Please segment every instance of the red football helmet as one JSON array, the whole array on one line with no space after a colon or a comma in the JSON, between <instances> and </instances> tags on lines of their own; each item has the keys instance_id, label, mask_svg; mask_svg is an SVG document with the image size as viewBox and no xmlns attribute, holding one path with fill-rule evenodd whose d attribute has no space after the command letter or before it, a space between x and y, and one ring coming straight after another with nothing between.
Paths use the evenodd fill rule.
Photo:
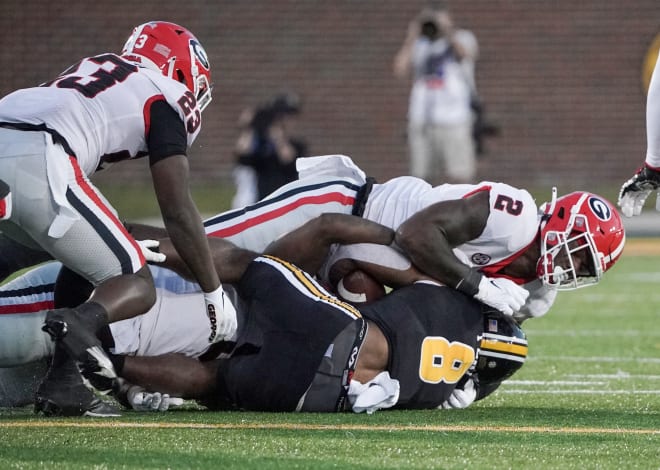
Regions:
<instances>
[{"instance_id":1,"label":"red football helmet","mask_svg":"<svg viewBox=\"0 0 660 470\"><path fill-rule=\"evenodd\" d=\"M570 290L598 283L604 272L611 268L621 255L625 244L625 232L621 218L613 205L603 198L591 193L579 191L557 198L555 187L551 202L543 204L540 209L542 214L540 227L541 245L541 257L537 266L538 275L545 285L564 290Z\"/></svg>"},{"instance_id":2,"label":"red football helmet","mask_svg":"<svg viewBox=\"0 0 660 470\"><path fill-rule=\"evenodd\" d=\"M160 72L164 75L185 84L193 92L201 111L211 102L211 84L210 67L207 55L200 43L192 33L186 29L173 23L160 21L152 21L136 27L124 46L121 55L126 59Z\"/></svg>"}]
</instances>

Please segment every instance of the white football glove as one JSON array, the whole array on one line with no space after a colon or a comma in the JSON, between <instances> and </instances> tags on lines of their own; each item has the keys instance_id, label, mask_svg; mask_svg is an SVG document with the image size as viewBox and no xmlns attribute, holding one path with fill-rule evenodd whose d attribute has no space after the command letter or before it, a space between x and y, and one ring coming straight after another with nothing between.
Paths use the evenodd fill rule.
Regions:
<instances>
[{"instance_id":1,"label":"white football glove","mask_svg":"<svg viewBox=\"0 0 660 470\"><path fill-rule=\"evenodd\" d=\"M143 412L146 411L158 411L162 412L166 411L171 407L183 405L184 400L180 398L171 397L167 394L162 394L158 392L148 392L140 386L133 385L128 388L126 397L130 405L134 410Z\"/></svg>"},{"instance_id":2,"label":"white football glove","mask_svg":"<svg viewBox=\"0 0 660 470\"><path fill-rule=\"evenodd\" d=\"M138 240L137 242L140 247L144 257L148 262L161 263L166 260L166 256L163 254L156 251L159 246L159 241L147 239L148 240Z\"/></svg>"},{"instance_id":3,"label":"white football glove","mask_svg":"<svg viewBox=\"0 0 660 470\"><path fill-rule=\"evenodd\" d=\"M204 293L206 312L210 322L210 334L208 339L210 343L215 343L221 341L227 341L232 339L237 329L237 314L234 306L228 298L227 299L221 285L215 291L208 293Z\"/></svg>"},{"instance_id":4,"label":"white football glove","mask_svg":"<svg viewBox=\"0 0 660 470\"><path fill-rule=\"evenodd\" d=\"M621 208L622 212L626 217L630 217L640 215L646 200L651 193L660 189L660 173L647 167L643 167L631 178L623 184L620 190L618 200L618 204ZM660 211L660 192L656 200L656 210Z\"/></svg>"},{"instance_id":5,"label":"white football glove","mask_svg":"<svg viewBox=\"0 0 660 470\"><path fill-rule=\"evenodd\" d=\"M510 280L505 278L491 278L483 276L480 281L478 287L478 291L474 296L474 298L498 310L507 315L512 315L524 305L529 294L529 291Z\"/></svg>"},{"instance_id":6,"label":"white football glove","mask_svg":"<svg viewBox=\"0 0 660 470\"><path fill-rule=\"evenodd\" d=\"M477 391L473 379L469 378L462 388L455 388L449 398L439 406L443 409L461 409L466 408L472 404L475 400L477 395Z\"/></svg>"}]
</instances>

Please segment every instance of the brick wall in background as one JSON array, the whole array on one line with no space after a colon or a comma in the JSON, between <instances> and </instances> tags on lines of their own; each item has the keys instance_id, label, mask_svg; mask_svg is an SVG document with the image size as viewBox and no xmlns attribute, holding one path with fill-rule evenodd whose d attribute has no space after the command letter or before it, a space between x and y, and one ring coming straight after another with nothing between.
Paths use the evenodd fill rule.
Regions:
<instances>
[{"instance_id":1,"label":"brick wall in background","mask_svg":"<svg viewBox=\"0 0 660 470\"><path fill-rule=\"evenodd\" d=\"M190 155L194 180L226 179L233 164L231 149L236 135L235 120L241 110L282 89L293 89L304 97L304 121L301 128L314 154L343 153L350 155L369 173L384 179L408 172L404 129L409 83L393 79L391 61L404 36L408 22L424 3L406 0L277 0L99 1L94 3L80 0L9 0L0 2L0 94L46 81L83 56L120 49L133 26L150 19L164 19L183 24L196 34L209 53L214 75L214 101L205 112L202 133ZM480 163L480 178L506 181L523 186L559 184L563 187L622 182L641 162L646 148L644 122L645 98L640 79L642 63L647 47L659 29L660 5L657 0L606 1L458 0L449 3L457 25L472 29L479 41L482 55L477 67L478 87L491 115L503 127L503 135L488 142L488 154ZM101 180L148 181L145 161L114 166Z\"/></svg>"}]
</instances>

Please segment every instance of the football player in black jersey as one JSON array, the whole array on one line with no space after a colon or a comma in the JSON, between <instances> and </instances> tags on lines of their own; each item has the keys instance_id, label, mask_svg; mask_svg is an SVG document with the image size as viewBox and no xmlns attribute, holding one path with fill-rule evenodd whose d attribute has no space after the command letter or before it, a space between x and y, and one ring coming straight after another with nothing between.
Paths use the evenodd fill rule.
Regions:
<instances>
[{"instance_id":1,"label":"football player in black jersey","mask_svg":"<svg viewBox=\"0 0 660 470\"><path fill-rule=\"evenodd\" d=\"M413 281L411 285L396 289L377 302L356 309L339 300L312 279L305 271L315 272L332 242L357 242L368 239L387 245L393 231L365 220L341 214L327 214L273 243L263 256L241 249L222 239L210 240L222 282L233 282L247 305L243 318L239 319L239 333L230 358L204 362L178 355L142 358L129 357L124 360L120 373L125 379L171 395L199 399L210 407L276 411L340 411L353 408L360 391L355 385L366 384L373 397L362 400L360 408L368 411L386 407L407 408L463 407L491 392L522 365L527 355L527 342L521 329L513 320L461 293L430 280L411 268L406 282ZM171 266L185 275L185 268L164 240L160 245ZM375 271L374 276L383 281L388 273ZM281 260L283 254L298 265Z\"/></svg>"}]
</instances>

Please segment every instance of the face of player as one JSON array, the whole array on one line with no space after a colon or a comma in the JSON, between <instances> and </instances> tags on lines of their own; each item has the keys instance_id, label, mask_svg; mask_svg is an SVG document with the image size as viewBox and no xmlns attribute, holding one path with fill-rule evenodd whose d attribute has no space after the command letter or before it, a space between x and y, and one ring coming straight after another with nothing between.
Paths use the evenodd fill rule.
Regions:
<instances>
[{"instance_id":1,"label":"face of player","mask_svg":"<svg viewBox=\"0 0 660 470\"><path fill-rule=\"evenodd\" d=\"M577 277L591 277L595 276L596 270L594 264L594 258L589 247L583 239L573 240L568 243L568 248L561 251L555 259L554 265L561 268L566 272L573 271Z\"/></svg>"}]
</instances>

